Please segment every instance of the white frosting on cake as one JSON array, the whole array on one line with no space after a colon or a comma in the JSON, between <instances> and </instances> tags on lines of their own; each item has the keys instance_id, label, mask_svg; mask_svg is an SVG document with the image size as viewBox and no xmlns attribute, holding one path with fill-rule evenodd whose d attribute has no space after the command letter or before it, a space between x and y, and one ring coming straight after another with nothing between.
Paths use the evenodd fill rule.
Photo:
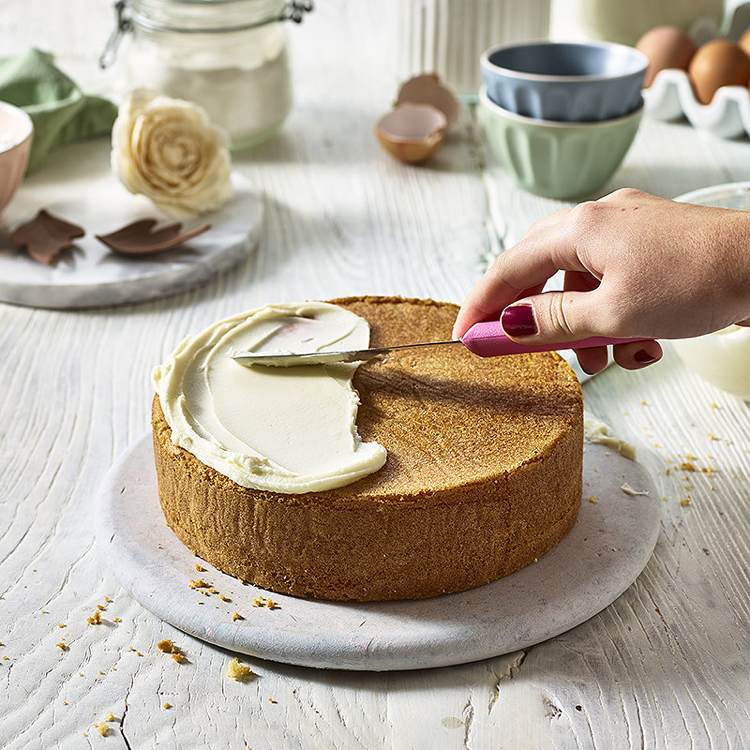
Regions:
<instances>
[{"instance_id":1,"label":"white frosting on cake","mask_svg":"<svg viewBox=\"0 0 750 750\"><path fill-rule=\"evenodd\" d=\"M326 303L308 303L264 306L215 323L197 335L184 340L168 360L153 371L153 381L166 420L172 431L172 442L243 487L287 493L322 491L346 485L378 470L386 461L386 451L379 443L361 441L356 426L359 397L351 383L357 364L312 365L280 368L242 366L230 357L234 352L297 353L366 348L369 344L369 326L366 320L342 308Z\"/></svg>"}]
</instances>

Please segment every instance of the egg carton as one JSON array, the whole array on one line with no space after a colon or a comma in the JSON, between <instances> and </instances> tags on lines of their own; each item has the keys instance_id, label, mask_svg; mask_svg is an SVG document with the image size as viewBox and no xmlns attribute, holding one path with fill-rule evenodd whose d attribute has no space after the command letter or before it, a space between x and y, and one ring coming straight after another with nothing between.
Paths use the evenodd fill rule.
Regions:
<instances>
[{"instance_id":1,"label":"egg carton","mask_svg":"<svg viewBox=\"0 0 750 750\"><path fill-rule=\"evenodd\" d=\"M645 111L649 116L659 120L672 121L685 117L696 128L707 131L720 138L731 139L750 134L750 89L740 86L726 86L719 89L710 104L703 104L697 100L686 72L675 69L659 71L650 88L643 90ZM737 6L725 26L726 30L720 35L736 42L750 25L750 2ZM699 46L720 34L705 23L691 29L691 35Z\"/></svg>"}]
</instances>

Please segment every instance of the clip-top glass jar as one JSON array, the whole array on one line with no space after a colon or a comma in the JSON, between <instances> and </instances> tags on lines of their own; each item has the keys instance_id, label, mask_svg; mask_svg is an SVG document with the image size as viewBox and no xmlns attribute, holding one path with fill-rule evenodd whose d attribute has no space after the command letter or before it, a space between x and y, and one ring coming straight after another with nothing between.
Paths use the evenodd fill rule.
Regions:
<instances>
[{"instance_id":1,"label":"clip-top glass jar","mask_svg":"<svg viewBox=\"0 0 750 750\"><path fill-rule=\"evenodd\" d=\"M278 131L291 109L292 91L286 32L283 21L300 21L305 13L313 8L311 2L287 2L280 0L121 0L116 3L117 25L100 60L103 68L113 63L121 36L130 31L132 36L126 54L128 88L145 87L173 97L192 101L204 107L215 124L225 129L233 149L245 148L263 141Z\"/></svg>"}]
</instances>

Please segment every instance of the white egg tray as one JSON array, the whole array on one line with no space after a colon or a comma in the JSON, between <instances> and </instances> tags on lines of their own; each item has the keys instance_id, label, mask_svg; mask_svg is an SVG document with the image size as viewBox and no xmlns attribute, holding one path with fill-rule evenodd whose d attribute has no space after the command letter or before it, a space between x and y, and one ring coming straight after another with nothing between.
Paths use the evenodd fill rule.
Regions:
<instances>
[{"instance_id":1,"label":"white egg tray","mask_svg":"<svg viewBox=\"0 0 750 750\"><path fill-rule=\"evenodd\" d=\"M685 117L696 128L707 131L720 138L731 139L750 134L750 89L740 86L726 86L717 91L711 103L705 105L697 101L687 74L683 70L670 69L659 72L650 88L643 90L645 110L649 116L659 120L672 121ZM736 41L750 25L750 3L744 3L735 8L722 36ZM691 35L699 46L718 34L710 29L708 23L691 28Z\"/></svg>"},{"instance_id":2,"label":"white egg tray","mask_svg":"<svg viewBox=\"0 0 750 750\"><path fill-rule=\"evenodd\" d=\"M686 72L679 70L672 69L661 71L656 77L651 87L643 90L646 114L656 119L670 121L686 117L694 127L711 132L715 136L728 139L736 138L745 134L750 135L750 89L739 86L726 86L719 89L710 104L703 105L696 98Z\"/></svg>"}]
</instances>

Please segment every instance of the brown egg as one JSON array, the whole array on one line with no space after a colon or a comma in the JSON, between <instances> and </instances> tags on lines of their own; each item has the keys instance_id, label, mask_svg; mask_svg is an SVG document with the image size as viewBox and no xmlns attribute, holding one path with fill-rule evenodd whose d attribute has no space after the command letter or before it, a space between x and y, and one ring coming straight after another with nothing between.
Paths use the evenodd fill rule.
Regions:
<instances>
[{"instance_id":1,"label":"brown egg","mask_svg":"<svg viewBox=\"0 0 750 750\"><path fill-rule=\"evenodd\" d=\"M381 145L400 161L408 163L420 163L430 158L440 146L444 139L448 123L444 113L432 105L424 104L415 104L406 102L397 106L376 124L376 134Z\"/></svg>"},{"instance_id":2,"label":"brown egg","mask_svg":"<svg viewBox=\"0 0 750 750\"><path fill-rule=\"evenodd\" d=\"M750 56L750 28L748 28L742 35L739 40L738 44L743 51Z\"/></svg>"},{"instance_id":3,"label":"brown egg","mask_svg":"<svg viewBox=\"0 0 750 750\"><path fill-rule=\"evenodd\" d=\"M697 98L701 103L706 104L711 102L716 91L723 86L734 85L746 87L750 79L750 58L737 44L725 39L715 39L702 46L695 54L690 64L688 73Z\"/></svg>"},{"instance_id":4,"label":"brown egg","mask_svg":"<svg viewBox=\"0 0 750 750\"><path fill-rule=\"evenodd\" d=\"M676 27L666 26L658 26L645 33L635 46L649 58L649 66L646 72L644 84L646 88L650 87L657 73L664 69L678 69L687 71L691 60L697 49L692 39L684 32Z\"/></svg>"}]
</instances>

